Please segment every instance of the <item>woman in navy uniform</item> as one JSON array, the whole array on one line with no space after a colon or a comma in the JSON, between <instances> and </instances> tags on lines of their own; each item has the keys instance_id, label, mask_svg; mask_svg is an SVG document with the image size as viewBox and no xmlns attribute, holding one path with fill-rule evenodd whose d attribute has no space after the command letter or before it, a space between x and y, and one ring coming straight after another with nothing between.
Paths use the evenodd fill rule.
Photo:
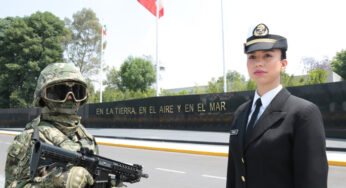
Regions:
<instances>
[{"instance_id":1,"label":"woman in navy uniform","mask_svg":"<svg viewBox=\"0 0 346 188\"><path fill-rule=\"evenodd\" d=\"M302 99L290 94L291 93L280 85L280 75L285 69L288 63L286 59L287 41L284 37L277 35L269 34L269 30L267 26L263 24L259 24L254 29L251 37L249 37L244 45L245 54L247 55L247 65L249 76L257 85L257 89L252 100L243 104L236 110L231 127L230 136L229 153L227 173L227 188L327 188L328 165L326 155L325 134L321 113L316 105L306 100Z\"/></svg>"}]
</instances>

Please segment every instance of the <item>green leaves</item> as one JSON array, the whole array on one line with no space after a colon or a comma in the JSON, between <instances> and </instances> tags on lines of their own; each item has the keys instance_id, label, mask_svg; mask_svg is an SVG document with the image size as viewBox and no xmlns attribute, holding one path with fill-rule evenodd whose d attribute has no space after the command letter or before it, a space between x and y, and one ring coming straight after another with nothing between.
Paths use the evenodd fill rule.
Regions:
<instances>
[{"instance_id":1,"label":"green leaves","mask_svg":"<svg viewBox=\"0 0 346 188\"><path fill-rule=\"evenodd\" d=\"M135 57L129 56L124 62L121 66L120 70L116 70L114 67L110 69L107 75L107 79L103 82L106 86L106 87L103 93L103 101L106 102L133 99L151 97L155 96L155 90L150 86L155 82L156 78L156 74L154 70L154 67L149 59L150 58L145 58ZM94 87L89 87L90 97L88 103L92 103L99 102L100 92L94 92Z\"/></svg>"},{"instance_id":2,"label":"green leaves","mask_svg":"<svg viewBox=\"0 0 346 188\"><path fill-rule=\"evenodd\" d=\"M14 71L19 70L23 67L19 65L14 63L7 63L9 64L5 64L5 67L9 70Z\"/></svg>"},{"instance_id":3,"label":"green leaves","mask_svg":"<svg viewBox=\"0 0 346 188\"><path fill-rule=\"evenodd\" d=\"M232 92L248 90L252 90L256 89L256 84L251 80L246 81L245 76L236 71L228 71L226 75L227 92ZM219 77L217 81L213 78L208 82L208 86L206 90L207 93L220 93L224 91L223 87L224 79L223 77Z\"/></svg>"},{"instance_id":4,"label":"green leaves","mask_svg":"<svg viewBox=\"0 0 346 188\"><path fill-rule=\"evenodd\" d=\"M95 13L90 9L85 9L85 8L80 11L76 12L73 16L73 21L65 17L65 23L69 31L64 31L67 37L63 41L66 49L67 61L74 63L80 70L84 77L89 77L95 74L100 67L101 59L100 60L101 46L101 29L102 27ZM102 47L105 48L105 45Z\"/></svg>"},{"instance_id":5,"label":"green leaves","mask_svg":"<svg viewBox=\"0 0 346 188\"><path fill-rule=\"evenodd\" d=\"M12 92L9 98L9 103L10 103L9 107L12 108L23 108L27 107L27 103L23 98L22 96L21 98L21 92L19 90L15 90L17 91Z\"/></svg>"},{"instance_id":6,"label":"green leaves","mask_svg":"<svg viewBox=\"0 0 346 188\"><path fill-rule=\"evenodd\" d=\"M62 42L64 37L64 22L49 12L37 12L27 17L8 17L0 20L0 68L1 72L0 79L0 108L19 107L30 107L32 101L37 79L42 69L51 63L63 61L63 49Z\"/></svg>"},{"instance_id":7,"label":"green leaves","mask_svg":"<svg viewBox=\"0 0 346 188\"><path fill-rule=\"evenodd\" d=\"M306 83L307 85L316 84L325 83L326 81L326 79L328 75L328 71L321 69L313 69L315 70L311 70L308 74Z\"/></svg>"},{"instance_id":8,"label":"green leaves","mask_svg":"<svg viewBox=\"0 0 346 188\"><path fill-rule=\"evenodd\" d=\"M343 50L339 52L338 51L332 62L333 71L340 75L345 81L346 79L346 50Z\"/></svg>"},{"instance_id":9,"label":"green leaves","mask_svg":"<svg viewBox=\"0 0 346 188\"><path fill-rule=\"evenodd\" d=\"M155 72L154 67L150 61L146 59L140 58L135 58L131 56L129 56L127 60L122 64L119 72L119 76L120 80L118 84L118 88L124 91L127 89L131 91L143 91L141 92L147 91L148 88L155 82L156 76Z\"/></svg>"}]
</instances>

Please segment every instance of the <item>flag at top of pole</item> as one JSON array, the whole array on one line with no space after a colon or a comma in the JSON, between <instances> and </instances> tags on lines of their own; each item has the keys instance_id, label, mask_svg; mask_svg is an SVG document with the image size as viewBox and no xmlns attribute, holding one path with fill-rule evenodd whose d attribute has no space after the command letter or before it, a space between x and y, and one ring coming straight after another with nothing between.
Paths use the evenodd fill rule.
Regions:
<instances>
[{"instance_id":1,"label":"flag at top of pole","mask_svg":"<svg viewBox=\"0 0 346 188\"><path fill-rule=\"evenodd\" d=\"M156 13L157 11L156 0L139 0L137 1L141 4L156 17L157 13ZM159 18L161 18L164 14L164 9L162 4L160 0L159 3Z\"/></svg>"},{"instance_id":2,"label":"flag at top of pole","mask_svg":"<svg viewBox=\"0 0 346 188\"><path fill-rule=\"evenodd\" d=\"M106 25L103 25L102 30L103 35L106 35L107 30Z\"/></svg>"},{"instance_id":3,"label":"flag at top of pole","mask_svg":"<svg viewBox=\"0 0 346 188\"><path fill-rule=\"evenodd\" d=\"M163 6L162 5L161 0L139 0L137 1L141 4L148 10L156 17L156 96L158 96L160 95L159 76L159 66L160 68L159 61L159 57L158 48L159 50L158 43L158 20L163 16L164 12ZM157 8L158 7L160 8Z\"/></svg>"}]
</instances>

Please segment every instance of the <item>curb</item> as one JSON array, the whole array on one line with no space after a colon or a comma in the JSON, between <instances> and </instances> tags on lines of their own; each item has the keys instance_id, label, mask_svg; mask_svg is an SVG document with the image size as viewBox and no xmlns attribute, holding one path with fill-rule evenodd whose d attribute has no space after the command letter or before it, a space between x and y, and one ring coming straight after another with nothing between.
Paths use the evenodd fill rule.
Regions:
<instances>
[{"instance_id":1,"label":"curb","mask_svg":"<svg viewBox=\"0 0 346 188\"><path fill-rule=\"evenodd\" d=\"M15 136L19 134L20 133L15 133L5 132L1 132L0 134L5 135Z\"/></svg>"},{"instance_id":2,"label":"curb","mask_svg":"<svg viewBox=\"0 0 346 188\"><path fill-rule=\"evenodd\" d=\"M334 161L328 160L328 165L337 166L346 166L346 162L342 161Z\"/></svg>"},{"instance_id":3,"label":"curb","mask_svg":"<svg viewBox=\"0 0 346 188\"><path fill-rule=\"evenodd\" d=\"M222 156L227 157L228 155L228 153L215 152L199 151L190 150L178 149L165 148L155 147L142 146L136 145L132 145L120 144L101 142L96 142L101 145L113 146L130 148L143 149L152 150L163 151L174 152L183 153L196 154L205 155L218 156Z\"/></svg>"},{"instance_id":4,"label":"curb","mask_svg":"<svg viewBox=\"0 0 346 188\"><path fill-rule=\"evenodd\" d=\"M191 150L173 149L165 148L151 147L134 145L116 144L112 143L100 142L96 142L101 145L113 146L129 148L144 149L151 150L164 151L173 152L184 153L195 154L204 155L217 156L228 157L228 153L215 152L197 151ZM338 161L328 160L328 165L337 166L346 166L346 161Z\"/></svg>"},{"instance_id":5,"label":"curb","mask_svg":"<svg viewBox=\"0 0 346 188\"><path fill-rule=\"evenodd\" d=\"M175 152L180 153L197 154L202 155L217 156L228 157L228 153L220 152L215 152L201 151L189 150L181 149L177 149L158 147L153 147L137 145L121 144L112 143L108 142L98 142L96 143L100 145L113 146L122 147L126 148L130 148L143 149L160 151ZM328 160L328 165L337 166L346 166L346 161L342 161ZM19 134L18 132L0 132L0 134L5 135L15 136ZM98 137L97 135L96 139Z\"/></svg>"},{"instance_id":6,"label":"curb","mask_svg":"<svg viewBox=\"0 0 346 188\"><path fill-rule=\"evenodd\" d=\"M213 145L228 146L228 142L213 142L203 141L185 140L179 140L167 139L149 138L135 138L131 137L115 136L110 136L96 135L92 135L95 137L102 138L119 139L132 140L149 141L164 142L179 143L196 144L202 144Z\"/></svg>"}]
</instances>

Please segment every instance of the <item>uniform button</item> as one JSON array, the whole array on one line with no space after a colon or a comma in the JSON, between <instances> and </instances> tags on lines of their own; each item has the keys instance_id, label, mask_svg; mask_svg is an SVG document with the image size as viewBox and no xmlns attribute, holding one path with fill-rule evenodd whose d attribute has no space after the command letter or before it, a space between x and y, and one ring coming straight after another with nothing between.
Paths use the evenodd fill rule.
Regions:
<instances>
[{"instance_id":1,"label":"uniform button","mask_svg":"<svg viewBox=\"0 0 346 188\"><path fill-rule=\"evenodd\" d=\"M241 158L242 163L244 164L244 160L245 159Z\"/></svg>"},{"instance_id":2,"label":"uniform button","mask_svg":"<svg viewBox=\"0 0 346 188\"><path fill-rule=\"evenodd\" d=\"M245 182L245 177L243 176L241 176L242 181Z\"/></svg>"}]
</instances>

